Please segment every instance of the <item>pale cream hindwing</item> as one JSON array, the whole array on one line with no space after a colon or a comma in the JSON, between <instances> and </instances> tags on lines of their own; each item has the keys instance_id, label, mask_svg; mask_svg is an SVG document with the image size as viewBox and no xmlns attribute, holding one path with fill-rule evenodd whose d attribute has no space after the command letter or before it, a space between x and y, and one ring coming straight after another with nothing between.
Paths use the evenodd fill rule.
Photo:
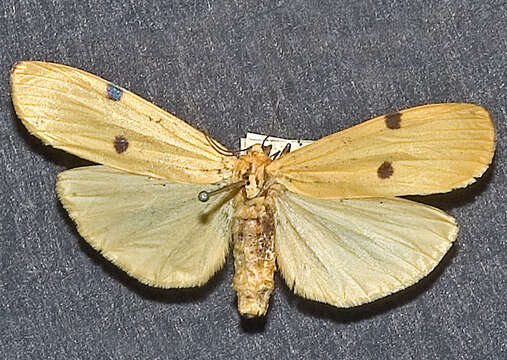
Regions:
<instances>
[{"instance_id":1,"label":"pale cream hindwing","mask_svg":"<svg viewBox=\"0 0 507 360\"><path fill-rule=\"evenodd\" d=\"M31 133L50 145L89 160L133 173L160 178L182 183L216 183L231 176L232 159L218 153L211 145L205 135L188 124L138 96L90 73L64 65L43 62L25 61L15 64L11 74L11 90L13 103L17 114Z\"/></svg>"},{"instance_id":2,"label":"pale cream hindwing","mask_svg":"<svg viewBox=\"0 0 507 360\"><path fill-rule=\"evenodd\" d=\"M232 214L231 193L218 193L205 204L197 200L197 196L200 191L213 191L218 185L177 184L163 180L130 174L103 166L90 166L65 171L59 174L57 185L57 191L61 201L78 227L79 234L108 259L134 277L146 284L159 287L189 287L204 284L223 264L229 248Z\"/></svg>"},{"instance_id":3,"label":"pale cream hindwing","mask_svg":"<svg viewBox=\"0 0 507 360\"><path fill-rule=\"evenodd\" d=\"M321 200L306 198L290 192L286 192L276 199L276 233L275 244L279 269L288 285L298 294L306 298L342 307L351 307L372 301L412 285L430 272L439 262L451 246L457 234L457 227L453 218L438 209L400 198L383 198L332 200Z\"/></svg>"}]
</instances>

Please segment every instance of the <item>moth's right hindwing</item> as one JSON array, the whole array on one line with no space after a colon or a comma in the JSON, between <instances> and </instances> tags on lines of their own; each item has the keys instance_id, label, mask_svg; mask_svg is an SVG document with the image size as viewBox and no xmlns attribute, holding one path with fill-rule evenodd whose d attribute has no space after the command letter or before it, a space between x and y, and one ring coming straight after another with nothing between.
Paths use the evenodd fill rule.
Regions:
<instances>
[{"instance_id":1,"label":"moth's right hindwing","mask_svg":"<svg viewBox=\"0 0 507 360\"><path fill-rule=\"evenodd\" d=\"M197 195L201 190L210 191L215 190L217 186L207 185L179 184L149 177L130 174L103 166L90 166L65 171L59 174L57 185L57 191L61 201L78 227L79 234L108 259L134 277L148 285L167 288L196 286L204 284L223 264L228 251L231 234L232 205L230 193L219 193L204 204L197 200Z\"/></svg>"}]
</instances>

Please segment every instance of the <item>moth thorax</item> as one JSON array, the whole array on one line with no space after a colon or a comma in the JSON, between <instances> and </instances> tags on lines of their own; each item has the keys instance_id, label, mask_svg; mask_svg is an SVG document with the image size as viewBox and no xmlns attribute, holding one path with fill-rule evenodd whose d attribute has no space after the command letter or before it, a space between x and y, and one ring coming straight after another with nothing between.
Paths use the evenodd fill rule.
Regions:
<instances>
[{"instance_id":1,"label":"moth thorax","mask_svg":"<svg viewBox=\"0 0 507 360\"><path fill-rule=\"evenodd\" d=\"M261 169L262 171L258 171L254 174L249 174L245 186L245 190L246 196L248 199L252 199L258 196L262 190L263 189L264 181L263 170L265 169ZM258 174L261 173L262 172L262 174Z\"/></svg>"},{"instance_id":2,"label":"moth thorax","mask_svg":"<svg viewBox=\"0 0 507 360\"><path fill-rule=\"evenodd\" d=\"M245 182L244 190L247 199L252 199L258 196L263 191L266 180L265 177L266 177L265 168L271 161L268 155L266 155L259 144L253 146L243 155L236 161L233 172L233 182L244 180Z\"/></svg>"},{"instance_id":3,"label":"moth thorax","mask_svg":"<svg viewBox=\"0 0 507 360\"><path fill-rule=\"evenodd\" d=\"M234 249L233 247L235 272L232 285L238 295L238 309L241 314L246 317L262 316L266 314L268 307L270 296L274 288L275 255L274 248L274 218L272 209L269 205L269 200L261 197L250 200L244 199L243 203L238 206L234 218L233 233Z\"/></svg>"}]
</instances>

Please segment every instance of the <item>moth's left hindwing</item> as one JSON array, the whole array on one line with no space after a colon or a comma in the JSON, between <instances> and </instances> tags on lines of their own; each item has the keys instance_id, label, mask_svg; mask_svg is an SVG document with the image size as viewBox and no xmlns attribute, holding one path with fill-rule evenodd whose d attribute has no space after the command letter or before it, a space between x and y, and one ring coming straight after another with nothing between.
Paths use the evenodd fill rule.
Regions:
<instances>
[{"instance_id":1,"label":"moth's left hindwing","mask_svg":"<svg viewBox=\"0 0 507 360\"><path fill-rule=\"evenodd\" d=\"M457 226L453 218L442 211L432 207L400 198L379 198L332 200L312 199L286 192L275 199L277 224L275 245L278 266L287 284L303 297L341 307L350 307L369 302L410 286L428 274L440 261L451 246L457 235Z\"/></svg>"},{"instance_id":2,"label":"moth's left hindwing","mask_svg":"<svg viewBox=\"0 0 507 360\"><path fill-rule=\"evenodd\" d=\"M59 174L57 185L57 191L61 201L71 217L77 224L79 233L108 259L134 277L146 284L159 287L185 287L203 285L222 266L228 251L231 234L232 205L230 193L220 193L213 197L206 203L202 203L197 200L198 191L211 191L217 189L217 185L180 184L128 173L102 166L88 166L65 171Z\"/></svg>"},{"instance_id":3,"label":"moth's left hindwing","mask_svg":"<svg viewBox=\"0 0 507 360\"><path fill-rule=\"evenodd\" d=\"M129 172L184 183L215 183L229 177L231 172L231 159L223 156L213 149L205 135L181 120L132 93L89 73L64 65L42 62L25 61L16 64L11 73L11 88L13 104L18 115L30 132L48 144L83 158Z\"/></svg>"}]
</instances>

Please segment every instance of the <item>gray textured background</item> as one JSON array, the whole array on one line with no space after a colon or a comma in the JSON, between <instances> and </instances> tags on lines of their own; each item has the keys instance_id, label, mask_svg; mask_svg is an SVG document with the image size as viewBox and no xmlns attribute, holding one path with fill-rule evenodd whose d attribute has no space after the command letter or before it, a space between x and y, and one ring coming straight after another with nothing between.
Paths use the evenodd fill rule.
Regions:
<instances>
[{"instance_id":1,"label":"gray textured background","mask_svg":"<svg viewBox=\"0 0 507 360\"><path fill-rule=\"evenodd\" d=\"M167 358L330 358L499 359L507 357L506 332L506 127L507 9L505 1L318 1L287 0L283 1L124 1L98 6L89 1L45 1L2 1L0 8L0 238L0 354L9 359L60 358L162 359ZM497 124L498 144L494 165L479 182L464 190L420 199L450 212L460 223L459 239L443 262L429 277L407 290L373 304L346 311L307 301L292 294L278 277L267 320L253 323L240 320L231 287L232 261L204 288L161 291L142 286L99 256L79 236L55 196L54 187L57 172L87 163L74 157L42 145L23 128L12 109L8 81L11 64L24 58L61 62L96 73L151 100L234 149L247 130L287 137L316 139L382 113L426 103L453 101L475 102L489 108ZM279 118L272 124L273 104L280 93Z\"/></svg>"}]
</instances>

